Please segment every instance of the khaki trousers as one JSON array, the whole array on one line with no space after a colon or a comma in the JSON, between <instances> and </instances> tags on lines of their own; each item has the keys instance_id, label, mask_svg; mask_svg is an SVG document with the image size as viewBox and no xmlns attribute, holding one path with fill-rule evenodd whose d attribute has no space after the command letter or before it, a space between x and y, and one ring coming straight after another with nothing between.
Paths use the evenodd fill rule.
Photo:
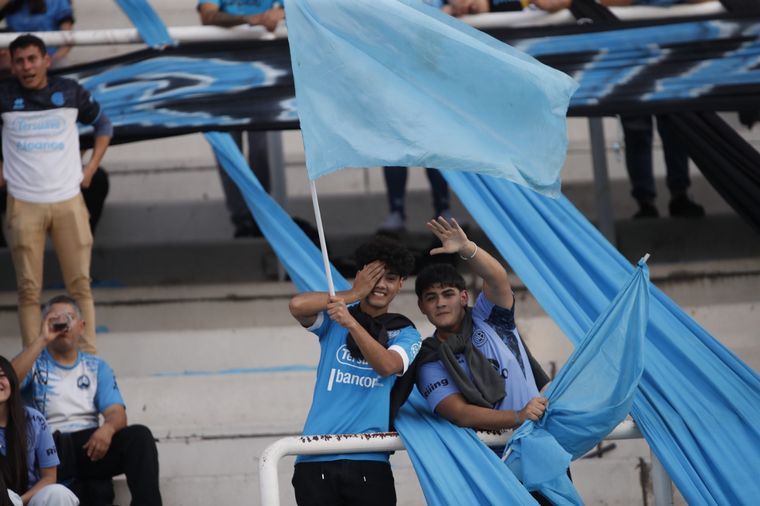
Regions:
<instances>
[{"instance_id":1,"label":"khaki trousers","mask_svg":"<svg viewBox=\"0 0 760 506\"><path fill-rule=\"evenodd\" d=\"M69 200L48 204L31 203L15 199L8 194L7 215L11 252L16 274L17 283L19 320L24 346L28 346L40 333L41 323L40 298L42 288L44 252L46 236L50 235L56 252L67 292L78 302L86 322L85 331L80 347L84 352L95 353L95 309L91 291L90 266L93 240L89 224L88 213L81 193Z\"/></svg>"}]
</instances>

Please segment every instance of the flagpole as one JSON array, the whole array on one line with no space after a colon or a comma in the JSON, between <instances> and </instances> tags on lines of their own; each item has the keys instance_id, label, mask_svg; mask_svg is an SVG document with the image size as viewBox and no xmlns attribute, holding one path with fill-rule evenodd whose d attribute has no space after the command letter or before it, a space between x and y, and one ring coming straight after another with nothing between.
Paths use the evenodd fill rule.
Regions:
<instances>
[{"instance_id":1,"label":"flagpole","mask_svg":"<svg viewBox=\"0 0 760 506\"><path fill-rule=\"evenodd\" d=\"M311 179L309 182L314 212L320 243L326 277L328 285L328 291L331 296L335 296L335 290L330 265L324 233L322 220L318 200L315 181Z\"/></svg>"}]
</instances>

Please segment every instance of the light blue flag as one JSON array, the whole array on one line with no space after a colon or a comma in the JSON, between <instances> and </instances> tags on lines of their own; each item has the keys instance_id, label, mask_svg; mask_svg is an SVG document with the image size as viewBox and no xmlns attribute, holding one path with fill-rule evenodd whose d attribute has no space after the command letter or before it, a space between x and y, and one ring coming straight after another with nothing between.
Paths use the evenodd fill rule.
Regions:
<instances>
[{"instance_id":1,"label":"light blue flag","mask_svg":"<svg viewBox=\"0 0 760 506\"><path fill-rule=\"evenodd\" d=\"M535 506L536 502L513 474L506 469L494 451L483 444L472 429L460 428L431 412L427 402L415 387L408 400L402 407L394 423L412 461L427 503L432 506L488 505L503 504L517 506Z\"/></svg>"},{"instance_id":2,"label":"light blue flag","mask_svg":"<svg viewBox=\"0 0 760 506\"><path fill-rule=\"evenodd\" d=\"M760 376L712 336L656 287L651 287L650 308L644 351L646 362L631 412L640 430L686 500L691 505L756 505L760 492L760 400ZM566 198L547 199L507 182L472 174L447 171L444 175L465 206L541 305L573 343L579 343L618 291L632 270L630 264Z\"/></svg>"},{"instance_id":3,"label":"light blue flag","mask_svg":"<svg viewBox=\"0 0 760 506\"><path fill-rule=\"evenodd\" d=\"M558 195L560 184L559 173L567 153L566 112L570 97L577 86L575 80L417 0L285 0L288 33L299 114L306 155L306 164L311 180L344 167L417 166L477 172L508 179L550 196Z\"/></svg>"},{"instance_id":4,"label":"light blue flag","mask_svg":"<svg viewBox=\"0 0 760 506\"><path fill-rule=\"evenodd\" d=\"M152 7L147 0L115 0L117 4L135 26L146 44L153 48L159 48L163 46L172 45L176 43L170 36L166 26Z\"/></svg>"},{"instance_id":5,"label":"light blue flag","mask_svg":"<svg viewBox=\"0 0 760 506\"><path fill-rule=\"evenodd\" d=\"M648 318L649 295L648 270L642 259L630 280L596 321L544 394L550 402L544 416L537 422L527 421L515 432L509 443L507 464L528 490L538 490L557 506L583 504L566 473L571 460L579 458L596 445L629 414L644 367L643 347Z\"/></svg>"}]
</instances>

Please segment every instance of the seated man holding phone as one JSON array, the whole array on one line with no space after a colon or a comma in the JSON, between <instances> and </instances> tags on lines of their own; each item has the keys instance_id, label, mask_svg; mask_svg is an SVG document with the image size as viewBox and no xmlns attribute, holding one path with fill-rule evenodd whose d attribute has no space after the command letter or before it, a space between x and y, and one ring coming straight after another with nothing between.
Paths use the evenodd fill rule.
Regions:
<instances>
[{"instance_id":1,"label":"seated man holding phone","mask_svg":"<svg viewBox=\"0 0 760 506\"><path fill-rule=\"evenodd\" d=\"M158 455L155 441L149 429L141 425L127 425L126 408L111 368L102 358L80 351L78 345L86 325L76 300L66 295L58 295L43 306L40 335L12 360L12 365L21 382L21 389L25 402L42 413L54 435L61 464L58 471L58 481L69 486L77 481L107 478L125 473L133 504L152 506L161 504L158 476ZM87 503L75 486L71 486L83 505ZM99 425L99 415L103 415L104 423Z\"/></svg>"}]
</instances>

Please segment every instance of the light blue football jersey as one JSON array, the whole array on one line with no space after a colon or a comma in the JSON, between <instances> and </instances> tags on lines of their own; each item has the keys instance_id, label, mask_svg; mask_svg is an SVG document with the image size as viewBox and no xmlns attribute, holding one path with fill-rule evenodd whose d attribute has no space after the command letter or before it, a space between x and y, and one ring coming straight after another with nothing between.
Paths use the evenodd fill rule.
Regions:
<instances>
[{"instance_id":1,"label":"light blue football jersey","mask_svg":"<svg viewBox=\"0 0 760 506\"><path fill-rule=\"evenodd\" d=\"M323 311L309 330L318 336L321 350L311 408L304 427L303 435L364 433L371 432L385 432L389 430L389 412L390 392L398 376L382 377L373 370L367 361L354 359L346 346L348 331L332 320ZM413 326L389 331L388 349L398 352L404 362L404 373L419 351L421 340L419 333ZM388 453L359 453L310 456L299 456L296 462L326 461L342 459L388 461Z\"/></svg>"},{"instance_id":2,"label":"light blue football jersey","mask_svg":"<svg viewBox=\"0 0 760 506\"><path fill-rule=\"evenodd\" d=\"M533 398L539 395L528 358L515 324L513 310L494 305L481 292L472 311L473 323L472 343L488 360L504 379L506 396L493 408L500 410L520 410ZM431 409L435 410L436 406L445 398L460 391L440 361L434 361L421 365L416 386L427 400ZM468 376L473 379L463 354L457 354L457 361Z\"/></svg>"}]
</instances>

